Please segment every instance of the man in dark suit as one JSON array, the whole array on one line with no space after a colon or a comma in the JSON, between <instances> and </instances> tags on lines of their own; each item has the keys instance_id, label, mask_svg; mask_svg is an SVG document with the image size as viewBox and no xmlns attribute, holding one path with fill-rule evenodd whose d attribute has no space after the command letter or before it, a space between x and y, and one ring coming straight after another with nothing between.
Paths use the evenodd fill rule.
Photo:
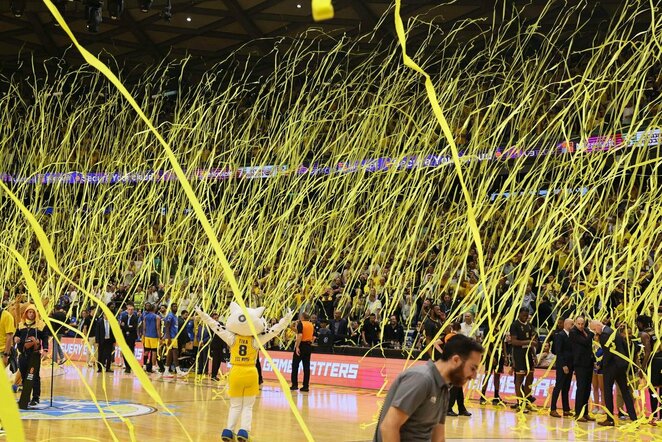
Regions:
<instances>
[{"instance_id":1,"label":"man in dark suit","mask_svg":"<svg viewBox=\"0 0 662 442\"><path fill-rule=\"evenodd\" d=\"M126 311L121 314L120 319L120 324L125 341L132 352L135 352L135 343L138 336L137 332L139 319L135 311L134 305L128 302ZM127 355L124 355L125 373L131 373L131 369L127 359Z\"/></svg>"},{"instance_id":2,"label":"man in dark suit","mask_svg":"<svg viewBox=\"0 0 662 442\"><path fill-rule=\"evenodd\" d=\"M588 404L591 390L593 371L595 362L592 347L593 333L586 330L584 317L577 317L575 321L575 327L569 332L569 339L572 351L573 359L573 368L575 372L577 388L576 388L575 411L575 416L578 422L596 421L589 415L588 408Z\"/></svg>"},{"instance_id":3,"label":"man in dark suit","mask_svg":"<svg viewBox=\"0 0 662 442\"><path fill-rule=\"evenodd\" d=\"M329 322L329 327L334 337L334 342L336 345L343 344L347 336L348 324L347 319L342 318L342 314L340 310L334 310L334 318Z\"/></svg>"},{"instance_id":4,"label":"man in dark suit","mask_svg":"<svg viewBox=\"0 0 662 442\"><path fill-rule=\"evenodd\" d=\"M629 416L632 422L637 420L633 398L629 388L627 379L628 361L620 355L628 355L628 351L625 341L621 335L609 327L598 321L591 321L590 327L599 337L599 341L603 351L603 360L604 391L605 405L607 412L605 421L599 422L599 425L606 426L614 426L613 403L613 391L614 383L617 384L620 390Z\"/></svg>"},{"instance_id":5,"label":"man in dark suit","mask_svg":"<svg viewBox=\"0 0 662 442\"><path fill-rule=\"evenodd\" d=\"M573 371L573 354L570 339L570 332L574 325L573 319L565 319L562 330L556 332L553 339L554 354L556 355L556 380L552 395L550 416L559 418L561 415L556 410L559 393L561 396L563 411L563 416L570 416L569 396L569 392Z\"/></svg>"},{"instance_id":6,"label":"man in dark suit","mask_svg":"<svg viewBox=\"0 0 662 442\"><path fill-rule=\"evenodd\" d=\"M113 359L113 355L114 345L116 341L107 316L105 314L97 320L96 325L96 334L95 332L96 341L99 347L98 368L97 372L102 372L103 368L108 373L112 373L111 366Z\"/></svg>"}]
</instances>

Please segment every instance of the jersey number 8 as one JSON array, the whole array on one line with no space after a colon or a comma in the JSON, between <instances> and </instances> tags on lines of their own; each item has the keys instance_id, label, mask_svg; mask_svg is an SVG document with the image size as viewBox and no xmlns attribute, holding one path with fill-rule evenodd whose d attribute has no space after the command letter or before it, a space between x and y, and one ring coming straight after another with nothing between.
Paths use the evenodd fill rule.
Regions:
<instances>
[{"instance_id":1,"label":"jersey number 8","mask_svg":"<svg viewBox=\"0 0 662 442\"><path fill-rule=\"evenodd\" d=\"M240 345L239 348L239 355L242 356L246 356L247 354L247 346L245 345Z\"/></svg>"}]
</instances>

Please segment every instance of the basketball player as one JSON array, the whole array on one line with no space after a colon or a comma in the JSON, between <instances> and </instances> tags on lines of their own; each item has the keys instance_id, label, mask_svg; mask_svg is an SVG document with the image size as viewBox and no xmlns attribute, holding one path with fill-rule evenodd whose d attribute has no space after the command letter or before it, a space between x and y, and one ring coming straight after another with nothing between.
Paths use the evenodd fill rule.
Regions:
<instances>
[{"instance_id":1,"label":"basketball player","mask_svg":"<svg viewBox=\"0 0 662 442\"><path fill-rule=\"evenodd\" d=\"M533 356L537 345L537 340L532 325L528 322L529 316L529 310L525 307L520 308L518 317L512 325L510 329L512 352L512 357L515 374L515 389L519 403L515 405L515 409L520 409L525 413L532 409L529 399L535 365Z\"/></svg>"},{"instance_id":2,"label":"basketball player","mask_svg":"<svg viewBox=\"0 0 662 442\"><path fill-rule=\"evenodd\" d=\"M450 386L461 388L471 379L475 379L484 348L472 339L462 335L456 335L447 341L442 354L436 353L439 359L434 362L428 361L426 365L421 365L407 370L398 376L389 391L381 411L374 439L375 442L405 441L445 441L445 421L448 408Z\"/></svg>"},{"instance_id":3,"label":"basketball player","mask_svg":"<svg viewBox=\"0 0 662 442\"><path fill-rule=\"evenodd\" d=\"M165 319L165 332L164 332L166 344L166 352L167 350L165 369L163 373L163 377L173 377L175 374L184 375L186 374L179 368L179 356L177 339L178 329L178 319L176 313L179 306L174 302L171 306L171 310ZM175 367L176 373L170 373L170 368L173 364Z\"/></svg>"},{"instance_id":4,"label":"basketball player","mask_svg":"<svg viewBox=\"0 0 662 442\"><path fill-rule=\"evenodd\" d=\"M143 322L143 329L142 333L143 337L144 350L143 365L146 372L153 373L153 367L156 363L157 352L161 339L161 318L154 312L155 308L154 304L147 303L145 307L146 313Z\"/></svg>"}]
</instances>

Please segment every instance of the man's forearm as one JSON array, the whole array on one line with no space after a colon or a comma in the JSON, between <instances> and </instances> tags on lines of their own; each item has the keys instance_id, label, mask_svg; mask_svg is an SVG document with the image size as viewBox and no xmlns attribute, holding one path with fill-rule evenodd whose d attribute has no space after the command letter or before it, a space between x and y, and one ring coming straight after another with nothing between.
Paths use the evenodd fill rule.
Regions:
<instances>
[{"instance_id":1,"label":"man's forearm","mask_svg":"<svg viewBox=\"0 0 662 442\"><path fill-rule=\"evenodd\" d=\"M13 342L13 335L10 333L8 333L6 337L6 340L4 350L5 354L8 355L10 354Z\"/></svg>"},{"instance_id":2,"label":"man's forearm","mask_svg":"<svg viewBox=\"0 0 662 442\"><path fill-rule=\"evenodd\" d=\"M381 437L383 442L401 442L400 433L400 429L392 426L387 426L382 423L380 430Z\"/></svg>"}]
</instances>

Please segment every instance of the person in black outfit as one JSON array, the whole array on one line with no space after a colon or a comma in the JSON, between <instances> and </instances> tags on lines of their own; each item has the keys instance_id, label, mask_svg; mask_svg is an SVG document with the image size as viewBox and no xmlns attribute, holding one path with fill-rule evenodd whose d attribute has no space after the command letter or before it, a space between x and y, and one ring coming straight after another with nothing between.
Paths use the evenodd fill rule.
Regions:
<instances>
[{"instance_id":1,"label":"person in black outfit","mask_svg":"<svg viewBox=\"0 0 662 442\"><path fill-rule=\"evenodd\" d=\"M211 338L209 346L209 352L212 359L212 366L211 379L215 381L219 381L218 375L222 362L226 362L229 361L229 352L223 340L219 336L214 333L211 333ZM211 318L217 321L219 316L218 313L212 313Z\"/></svg>"},{"instance_id":2,"label":"person in black outfit","mask_svg":"<svg viewBox=\"0 0 662 442\"><path fill-rule=\"evenodd\" d=\"M38 317L36 308L32 305L28 305L22 316L22 321L19 325L15 333L15 337L19 339L17 346L20 353L18 360L18 364L21 377L24 381L28 378L28 370L31 357L35 352L46 351L48 348L48 333L44 328L44 324ZM34 373L32 391L32 399L28 405L35 406L39 403L41 390L40 373L41 359L39 356ZM31 347L26 347L26 342L29 338L38 340L38 344Z\"/></svg>"},{"instance_id":3,"label":"person in black outfit","mask_svg":"<svg viewBox=\"0 0 662 442\"><path fill-rule=\"evenodd\" d=\"M588 408L588 404L591 391L593 372L595 360L592 348L593 334L585 329L585 319L582 317L576 317L574 328L570 331L569 338L573 356L573 368L575 372L576 382L575 416L578 422L596 421L589 415Z\"/></svg>"},{"instance_id":4,"label":"person in black outfit","mask_svg":"<svg viewBox=\"0 0 662 442\"><path fill-rule=\"evenodd\" d=\"M384 343L390 343L394 347L398 348L403 345L404 339L404 331L403 327L399 324L396 316L392 315L390 318L389 323L385 326L383 336Z\"/></svg>"},{"instance_id":5,"label":"person in black outfit","mask_svg":"<svg viewBox=\"0 0 662 442\"><path fill-rule=\"evenodd\" d=\"M332 332L334 336L334 342L336 345L343 344L345 340L348 336L348 323L347 319L342 318L341 311L335 309L334 314L334 318L330 322L329 327Z\"/></svg>"},{"instance_id":6,"label":"person in black outfit","mask_svg":"<svg viewBox=\"0 0 662 442\"><path fill-rule=\"evenodd\" d=\"M113 360L114 346L116 341L107 316L105 314L99 318L96 323L96 330L95 334L97 343L99 347L98 368L97 372L101 372L105 369L106 373L114 373L111 369L111 364Z\"/></svg>"},{"instance_id":7,"label":"person in black outfit","mask_svg":"<svg viewBox=\"0 0 662 442\"><path fill-rule=\"evenodd\" d=\"M532 407L530 403L531 387L533 380L533 375L535 366L534 359L534 355L537 344L537 337L532 325L529 322L529 310L525 307L521 307L517 318L510 327L510 341L512 348L512 356L513 366L515 373L515 389L518 399L518 403L512 407L519 408L526 414Z\"/></svg>"},{"instance_id":8,"label":"person in black outfit","mask_svg":"<svg viewBox=\"0 0 662 442\"><path fill-rule=\"evenodd\" d=\"M53 362L61 365L65 363L66 359L60 344L61 340L64 335L65 329L63 325L67 322L67 316L62 304L57 304L54 311L51 315L51 318L58 322L53 325L55 336L53 340Z\"/></svg>"},{"instance_id":9,"label":"person in black outfit","mask_svg":"<svg viewBox=\"0 0 662 442\"><path fill-rule=\"evenodd\" d=\"M374 346L379 344L380 328L379 324L374 313L370 314L369 318L364 321L362 333L362 341L363 345L370 347Z\"/></svg>"},{"instance_id":10,"label":"person in black outfit","mask_svg":"<svg viewBox=\"0 0 662 442\"><path fill-rule=\"evenodd\" d=\"M591 321L590 327L599 337L599 341L603 351L603 358L602 362L604 381L604 390L605 406L607 411L605 420L597 423L602 426L614 426L613 403L613 391L614 383L617 384L621 392L629 417L633 422L637 420L636 412L632 395L628 386L627 373L629 364L627 360L620 356L629 354L625 341L621 335L609 327L598 321Z\"/></svg>"},{"instance_id":11,"label":"person in black outfit","mask_svg":"<svg viewBox=\"0 0 662 442\"><path fill-rule=\"evenodd\" d=\"M442 326L442 311L439 305L435 305L430 308L429 314L423 323L423 328L425 336L425 344L428 345L433 341L440 331ZM429 352L431 360L436 360L435 351L434 346L431 346ZM443 339L442 334L436 339Z\"/></svg>"},{"instance_id":12,"label":"person in black outfit","mask_svg":"<svg viewBox=\"0 0 662 442\"><path fill-rule=\"evenodd\" d=\"M137 332L139 319L137 314L135 312L135 308L132 303L128 303L125 313L124 311L120 318L120 325L125 340L132 353L135 354L135 343L138 336ZM127 355L123 355L125 367L125 373L131 373L131 369L127 359Z\"/></svg>"},{"instance_id":13,"label":"person in black outfit","mask_svg":"<svg viewBox=\"0 0 662 442\"><path fill-rule=\"evenodd\" d=\"M573 319L565 319L562 330L556 332L554 336L553 346L556 357L556 380L552 395L550 417L562 417L556 410L559 393L561 396L563 411L563 416L570 416L569 392L573 371L573 354L570 341L570 332L574 325Z\"/></svg>"}]
</instances>

